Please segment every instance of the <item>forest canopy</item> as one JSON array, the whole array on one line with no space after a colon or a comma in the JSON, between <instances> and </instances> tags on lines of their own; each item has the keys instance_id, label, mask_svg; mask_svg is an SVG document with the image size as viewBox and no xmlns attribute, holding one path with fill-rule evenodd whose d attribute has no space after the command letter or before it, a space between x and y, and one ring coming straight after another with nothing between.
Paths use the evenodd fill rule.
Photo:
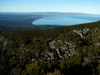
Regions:
<instances>
[{"instance_id":1,"label":"forest canopy","mask_svg":"<svg viewBox=\"0 0 100 75\"><path fill-rule=\"evenodd\" d=\"M66 26L43 30L39 29L24 30L8 31L1 31L0 34L0 74L5 75L67 75L65 74L72 75L99 75L100 73L100 23L99 21L97 22L84 24L72 26Z\"/></svg>"}]
</instances>

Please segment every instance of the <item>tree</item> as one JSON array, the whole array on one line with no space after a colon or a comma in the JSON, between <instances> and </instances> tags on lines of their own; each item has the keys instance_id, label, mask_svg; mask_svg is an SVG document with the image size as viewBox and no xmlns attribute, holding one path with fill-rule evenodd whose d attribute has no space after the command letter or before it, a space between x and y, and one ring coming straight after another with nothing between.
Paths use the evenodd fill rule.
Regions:
<instances>
[{"instance_id":1,"label":"tree","mask_svg":"<svg viewBox=\"0 0 100 75\"><path fill-rule=\"evenodd\" d=\"M53 73L47 73L47 75L62 75L60 71L56 69L55 70Z\"/></svg>"}]
</instances>

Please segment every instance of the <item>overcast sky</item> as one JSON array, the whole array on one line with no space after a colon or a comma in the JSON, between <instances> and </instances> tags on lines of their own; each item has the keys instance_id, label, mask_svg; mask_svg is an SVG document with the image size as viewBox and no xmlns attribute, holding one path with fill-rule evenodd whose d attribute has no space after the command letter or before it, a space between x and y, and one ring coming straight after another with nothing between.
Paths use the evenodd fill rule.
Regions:
<instances>
[{"instance_id":1,"label":"overcast sky","mask_svg":"<svg viewBox=\"0 0 100 75\"><path fill-rule=\"evenodd\" d=\"M0 12L74 12L85 13L96 14L100 14L100 0L0 0Z\"/></svg>"}]
</instances>

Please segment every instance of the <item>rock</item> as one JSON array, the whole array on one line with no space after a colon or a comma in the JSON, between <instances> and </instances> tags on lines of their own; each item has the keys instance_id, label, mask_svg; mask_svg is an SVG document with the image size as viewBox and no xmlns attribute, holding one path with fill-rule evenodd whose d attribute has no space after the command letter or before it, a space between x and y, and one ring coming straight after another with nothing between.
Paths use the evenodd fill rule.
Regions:
<instances>
[{"instance_id":1,"label":"rock","mask_svg":"<svg viewBox=\"0 0 100 75\"><path fill-rule=\"evenodd\" d=\"M90 29L86 27L87 28L85 28L82 30L74 30L72 31L80 35L82 39L85 39L85 36Z\"/></svg>"},{"instance_id":2,"label":"rock","mask_svg":"<svg viewBox=\"0 0 100 75\"><path fill-rule=\"evenodd\" d=\"M75 51L74 53L75 49L75 48L72 44L74 43L70 41L71 42L63 42L60 40L55 41L50 42L49 46L50 48L50 50L46 53L48 54L51 59L52 57L52 60L56 58L60 60L62 60L63 56L64 57L67 59L70 57L75 55ZM63 44L61 46L57 47L55 47L57 43Z\"/></svg>"},{"instance_id":3,"label":"rock","mask_svg":"<svg viewBox=\"0 0 100 75\"><path fill-rule=\"evenodd\" d=\"M5 38L4 37L5 36L0 37L0 41L1 41Z\"/></svg>"},{"instance_id":4,"label":"rock","mask_svg":"<svg viewBox=\"0 0 100 75\"><path fill-rule=\"evenodd\" d=\"M81 30L73 30L73 32L75 32L81 36L81 38L84 38L83 34Z\"/></svg>"},{"instance_id":5,"label":"rock","mask_svg":"<svg viewBox=\"0 0 100 75\"><path fill-rule=\"evenodd\" d=\"M83 33L85 36L90 29L86 27L86 28L83 29Z\"/></svg>"},{"instance_id":6,"label":"rock","mask_svg":"<svg viewBox=\"0 0 100 75\"><path fill-rule=\"evenodd\" d=\"M88 57L86 57L85 56L84 61L91 61L92 59Z\"/></svg>"},{"instance_id":7,"label":"rock","mask_svg":"<svg viewBox=\"0 0 100 75\"><path fill-rule=\"evenodd\" d=\"M61 51L58 49L56 49L57 52L60 59L62 59Z\"/></svg>"},{"instance_id":8,"label":"rock","mask_svg":"<svg viewBox=\"0 0 100 75\"><path fill-rule=\"evenodd\" d=\"M3 46L5 50L8 43L7 39L6 41L3 42Z\"/></svg>"},{"instance_id":9,"label":"rock","mask_svg":"<svg viewBox=\"0 0 100 75\"><path fill-rule=\"evenodd\" d=\"M94 34L98 34L97 33L98 28L95 28Z\"/></svg>"},{"instance_id":10,"label":"rock","mask_svg":"<svg viewBox=\"0 0 100 75\"><path fill-rule=\"evenodd\" d=\"M92 32L92 35L96 35L98 30L98 28L95 28L94 32Z\"/></svg>"},{"instance_id":11,"label":"rock","mask_svg":"<svg viewBox=\"0 0 100 75\"><path fill-rule=\"evenodd\" d=\"M32 60L33 61L35 61L34 57Z\"/></svg>"},{"instance_id":12,"label":"rock","mask_svg":"<svg viewBox=\"0 0 100 75\"><path fill-rule=\"evenodd\" d=\"M53 41L49 43L49 47L53 49L55 49L56 41Z\"/></svg>"},{"instance_id":13,"label":"rock","mask_svg":"<svg viewBox=\"0 0 100 75\"><path fill-rule=\"evenodd\" d=\"M94 44L95 46L100 45L100 42L95 42Z\"/></svg>"}]
</instances>

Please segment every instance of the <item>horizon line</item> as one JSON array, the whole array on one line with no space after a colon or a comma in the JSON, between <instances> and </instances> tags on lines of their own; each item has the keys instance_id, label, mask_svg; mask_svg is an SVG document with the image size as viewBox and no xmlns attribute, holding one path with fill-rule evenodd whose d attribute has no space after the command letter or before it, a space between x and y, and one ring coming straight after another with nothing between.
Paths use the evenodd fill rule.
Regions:
<instances>
[{"instance_id":1,"label":"horizon line","mask_svg":"<svg viewBox=\"0 0 100 75\"><path fill-rule=\"evenodd\" d=\"M95 14L93 13L86 13L82 12L84 13L80 12L61 12L49 11L39 12L41 11L37 12L36 11L34 12L15 12L13 11L9 12L11 11L5 12L0 11L0 13L74 13L87 14ZM100 14L96 14L99 15L100 15Z\"/></svg>"}]
</instances>

